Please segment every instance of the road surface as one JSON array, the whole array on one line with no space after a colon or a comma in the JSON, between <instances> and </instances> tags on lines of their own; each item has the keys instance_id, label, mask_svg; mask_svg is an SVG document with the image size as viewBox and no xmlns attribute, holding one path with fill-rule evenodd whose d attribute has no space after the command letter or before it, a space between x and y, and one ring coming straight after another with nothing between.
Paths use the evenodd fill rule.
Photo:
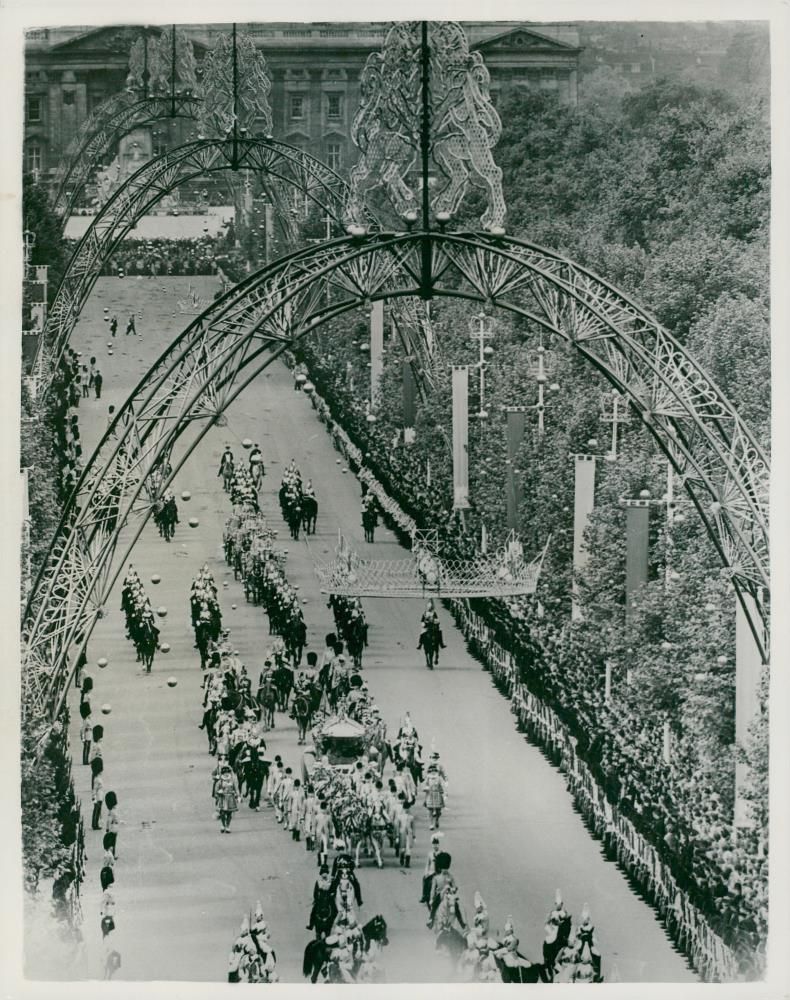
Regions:
<instances>
[{"instance_id":1,"label":"road surface","mask_svg":"<svg viewBox=\"0 0 790 1000\"><path fill-rule=\"evenodd\" d=\"M287 576L303 596L309 647L320 652L332 622L313 570L313 557L330 557L340 529L363 555L394 559L403 555L391 533L379 528L374 546L362 541L358 482L345 468L304 394L294 392L287 369L275 362L229 410L227 427L211 429L175 482L176 492L191 491L190 503L179 501L181 521L170 545L148 523L132 557L154 605L168 608L161 635L172 651L158 654L151 676L143 674L124 632L118 585L89 644L89 671L95 680L94 706L109 703L113 709L105 719L105 786L117 790L123 822L118 842L116 938L124 960L117 979L224 981L229 950L244 914L260 899L272 933L282 982L301 982L301 955L311 933L305 930L316 871L315 858L277 825L268 806L256 814L243 806L234 818L231 837L220 836L210 796L213 761L200 729L200 672L189 621L188 591L195 572L206 562L218 583L224 622L252 677L256 679L270 638L263 610L248 605L222 558L221 535L230 506L216 471L226 441L238 455L245 436L261 443L267 472L260 504L288 551ZM370 632L363 673L392 733L408 709L426 747L434 739L449 777L449 799L442 826L468 917L475 889L485 898L494 930L512 915L523 952L539 961L544 922L560 886L569 911L577 917L586 902L591 907L608 981L695 981L695 976L670 943L652 910L634 894L618 868L606 860L574 810L561 775L518 733L507 703L466 649L463 638L442 611L446 648L436 671L428 672L416 647L421 605L413 600L365 600ZM100 279L72 339L84 360L96 354L105 377L103 399L83 401L80 417L86 455L105 429L109 402L119 406L146 366L189 321L176 307L191 281L208 297L216 287L210 279ZM390 926L384 965L389 982L426 982L447 980L449 968L437 955L418 898L429 835L427 817L417 800L417 847L409 870L401 869L389 851L383 872L362 863L363 921L381 912ZM291 543L276 500L282 471L292 457L315 485L319 503L318 531L308 542ZM88 831L88 880L84 894L90 973L98 976L98 884L101 835ZM296 768L300 759L294 722L279 714L268 748ZM80 759L74 698L72 718L76 780L89 828L90 778ZM119 333L112 357L107 354L108 329L102 318L105 306L119 315ZM130 309L140 312L138 339L122 336ZM102 655L110 661L103 671L94 666ZM200 519L198 529L187 526L191 515Z\"/></svg>"}]
</instances>

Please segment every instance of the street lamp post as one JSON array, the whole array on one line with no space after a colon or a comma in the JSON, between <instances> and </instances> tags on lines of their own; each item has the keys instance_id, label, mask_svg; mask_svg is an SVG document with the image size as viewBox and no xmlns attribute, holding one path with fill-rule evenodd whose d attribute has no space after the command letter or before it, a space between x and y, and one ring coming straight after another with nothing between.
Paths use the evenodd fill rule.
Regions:
<instances>
[{"instance_id":1,"label":"street lamp post","mask_svg":"<svg viewBox=\"0 0 790 1000\"><path fill-rule=\"evenodd\" d=\"M617 457L618 433L618 425L630 423L630 414L626 400L617 390L612 390L610 394L604 394L601 398L602 419L612 424L611 449L604 457L607 461L614 461Z\"/></svg>"},{"instance_id":2,"label":"street lamp post","mask_svg":"<svg viewBox=\"0 0 790 1000\"><path fill-rule=\"evenodd\" d=\"M482 312L470 319L470 336L473 341L477 341L479 349L479 358L475 367L479 369L480 387L480 400L479 411L477 415L480 420L485 419L488 415L485 409L485 369L488 361L493 353L493 348L486 343L493 338L494 332L490 317Z\"/></svg>"},{"instance_id":3,"label":"street lamp post","mask_svg":"<svg viewBox=\"0 0 790 1000\"><path fill-rule=\"evenodd\" d=\"M24 274L26 278L29 273L30 264L33 248L36 242L36 233L26 228L23 234L24 260Z\"/></svg>"},{"instance_id":4,"label":"street lamp post","mask_svg":"<svg viewBox=\"0 0 790 1000\"><path fill-rule=\"evenodd\" d=\"M530 409L535 409L538 419L538 433L542 437L545 428L544 424L545 402L545 390L549 375L554 368L554 354L543 347L542 339L531 359L530 370L537 383L537 391L538 395L537 402ZM559 384L553 383L548 387L551 392L559 390Z\"/></svg>"}]
</instances>

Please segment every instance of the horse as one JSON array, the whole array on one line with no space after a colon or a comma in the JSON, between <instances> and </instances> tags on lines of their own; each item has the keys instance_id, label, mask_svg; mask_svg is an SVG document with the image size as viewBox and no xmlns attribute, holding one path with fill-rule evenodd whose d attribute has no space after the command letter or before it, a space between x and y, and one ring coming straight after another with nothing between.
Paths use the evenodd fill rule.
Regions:
<instances>
[{"instance_id":1,"label":"horse","mask_svg":"<svg viewBox=\"0 0 790 1000\"><path fill-rule=\"evenodd\" d=\"M346 633L346 639L348 651L355 667L361 668L362 664L362 656L365 643L365 633L364 628L356 627L349 627Z\"/></svg>"},{"instance_id":2,"label":"horse","mask_svg":"<svg viewBox=\"0 0 790 1000\"><path fill-rule=\"evenodd\" d=\"M142 625L139 632L137 645L141 660L146 669L146 672L150 673L158 643L158 638L159 632L153 624L148 623Z\"/></svg>"},{"instance_id":3,"label":"horse","mask_svg":"<svg viewBox=\"0 0 790 1000\"><path fill-rule=\"evenodd\" d=\"M301 506L302 527L307 535L315 533L318 510L318 505L317 500L314 495L302 495Z\"/></svg>"},{"instance_id":4,"label":"horse","mask_svg":"<svg viewBox=\"0 0 790 1000\"><path fill-rule=\"evenodd\" d=\"M259 804L261 789L268 776L269 765L262 757L261 752L257 748L253 748L248 759L243 763L240 784L243 784L250 799L250 804L253 809ZM257 803L253 804L253 797L257 798Z\"/></svg>"},{"instance_id":5,"label":"horse","mask_svg":"<svg viewBox=\"0 0 790 1000\"><path fill-rule=\"evenodd\" d=\"M374 543L374 533L378 523L378 518L377 513L374 507L369 505L364 508L362 514L362 524L364 532L365 542Z\"/></svg>"},{"instance_id":6,"label":"horse","mask_svg":"<svg viewBox=\"0 0 790 1000\"><path fill-rule=\"evenodd\" d=\"M331 923L325 932L319 932L315 915L313 921L316 925L317 938L307 944L303 958L303 976L313 983L317 983L319 975L324 974L324 981L339 983L343 981L335 962L329 961L330 948L323 939L331 928ZM363 941L362 950L364 954L368 953L372 942L384 947L389 944L386 920L381 914L377 914L361 928ZM362 958L356 958L352 974L356 974L362 964Z\"/></svg>"},{"instance_id":7,"label":"horse","mask_svg":"<svg viewBox=\"0 0 790 1000\"><path fill-rule=\"evenodd\" d=\"M438 624L432 621L421 635L419 644L424 652L426 665L429 669L433 669L434 665L438 665L438 660L440 645L440 628Z\"/></svg>"},{"instance_id":8,"label":"horse","mask_svg":"<svg viewBox=\"0 0 790 1000\"><path fill-rule=\"evenodd\" d=\"M400 759L408 768L417 787L422 782L423 766L417 758L417 745L415 741L410 740L408 741L399 741L390 751L390 755L395 765Z\"/></svg>"},{"instance_id":9,"label":"horse","mask_svg":"<svg viewBox=\"0 0 790 1000\"><path fill-rule=\"evenodd\" d=\"M303 616L301 612L293 615L287 623L283 637L287 651L293 662L298 667L301 663L303 650L307 640L306 627Z\"/></svg>"},{"instance_id":10,"label":"horse","mask_svg":"<svg viewBox=\"0 0 790 1000\"><path fill-rule=\"evenodd\" d=\"M322 937L317 936L313 941L309 942L304 951L302 971L304 977L310 979L311 983L317 983L319 975L326 965L329 949Z\"/></svg>"},{"instance_id":11,"label":"horse","mask_svg":"<svg viewBox=\"0 0 790 1000\"><path fill-rule=\"evenodd\" d=\"M378 914L362 927L362 932L364 943L363 948L364 952L368 953L371 942L375 942L383 947L389 944L387 933L387 924L385 918L380 914Z\"/></svg>"},{"instance_id":12,"label":"horse","mask_svg":"<svg viewBox=\"0 0 790 1000\"><path fill-rule=\"evenodd\" d=\"M231 459L223 463L221 471L223 482L223 487L226 492L230 492L231 486L235 471L233 460Z\"/></svg>"},{"instance_id":13,"label":"horse","mask_svg":"<svg viewBox=\"0 0 790 1000\"><path fill-rule=\"evenodd\" d=\"M367 827L367 843L372 847L376 860L377 865L379 869L383 868L383 859L384 841L389 825L383 811L383 807L380 804L373 809L369 816Z\"/></svg>"},{"instance_id":14,"label":"horse","mask_svg":"<svg viewBox=\"0 0 790 1000\"><path fill-rule=\"evenodd\" d=\"M208 655L208 649L211 638L211 625L210 621L204 620L200 620L195 628L195 636L196 644L201 660L201 669L205 668Z\"/></svg>"},{"instance_id":15,"label":"horse","mask_svg":"<svg viewBox=\"0 0 790 1000\"><path fill-rule=\"evenodd\" d=\"M318 712L324 692L320 685L314 683L309 686L308 690L309 704L311 716Z\"/></svg>"},{"instance_id":16,"label":"horse","mask_svg":"<svg viewBox=\"0 0 790 1000\"><path fill-rule=\"evenodd\" d=\"M210 703L204 710L203 719L200 728L205 729L207 735L209 746L209 753L213 754L216 748L216 722L218 711L216 704Z\"/></svg>"},{"instance_id":17,"label":"horse","mask_svg":"<svg viewBox=\"0 0 790 1000\"><path fill-rule=\"evenodd\" d=\"M261 709L261 716L264 726L268 729L273 728L275 724L274 717L275 709L277 704L278 692L270 676L260 686L257 693L257 702Z\"/></svg>"},{"instance_id":18,"label":"horse","mask_svg":"<svg viewBox=\"0 0 790 1000\"><path fill-rule=\"evenodd\" d=\"M306 739L306 735L312 718L312 712L310 698L308 692L301 691L295 694L292 707L292 717L296 720L298 731L298 745L303 745Z\"/></svg>"},{"instance_id":19,"label":"horse","mask_svg":"<svg viewBox=\"0 0 790 1000\"><path fill-rule=\"evenodd\" d=\"M493 955L502 983L547 983L552 981L544 964L533 963L528 966L509 966L500 957ZM520 959L526 959L520 952L515 952Z\"/></svg>"},{"instance_id":20,"label":"horse","mask_svg":"<svg viewBox=\"0 0 790 1000\"><path fill-rule=\"evenodd\" d=\"M298 497L294 497L288 504L287 509L286 518L292 538L295 540L299 540L302 521L302 500Z\"/></svg>"},{"instance_id":21,"label":"horse","mask_svg":"<svg viewBox=\"0 0 790 1000\"><path fill-rule=\"evenodd\" d=\"M289 701L294 681L293 670L281 664L274 669L273 680L277 693L278 709L283 712L287 711Z\"/></svg>"},{"instance_id":22,"label":"horse","mask_svg":"<svg viewBox=\"0 0 790 1000\"><path fill-rule=\"evenodd\" d=\"M448 954L454 963L458 963L462 954L466 947L466 941L464 936L456 927L447 927L438 931L435 942L437 950L442 951Z\"/></svg>"},{"instance_id":23,"label":"horse","mask_svg":"<svg viewBox=\"0 0 790 1000\"><path fill-rule=\"evenodd\" d=\"M553 979L557 956L565 948L568 943L572 926L572 917L567 913L557 924L557 932L553 941L543 941L543 950L544 966L550 978L549 981L553 981Z\"/></svg>"}]
</instances>

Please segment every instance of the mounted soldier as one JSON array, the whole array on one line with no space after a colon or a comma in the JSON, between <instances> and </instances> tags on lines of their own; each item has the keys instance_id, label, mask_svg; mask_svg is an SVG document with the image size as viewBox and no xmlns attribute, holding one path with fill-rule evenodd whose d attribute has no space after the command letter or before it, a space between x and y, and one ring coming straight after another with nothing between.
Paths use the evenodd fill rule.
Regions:
<instances>
[{"instance_id":1,"label":"mounted soldier","mask_svg":"<svg viewBox=\"0 0 790 1000\"><path fill-rule=\"evenodd\" d=\"M226 442L225 448L222 454L217 476L223 478L223 485L226 492L229 491L234 469L234 457L229 445Z\"/></svg>"},{"instance_id":2,"label":"mounted soldier","mask_svg":"<svg viewBox=\"0 0 790 1000\"><path fill-rule=\"evenodd\" d=\"M429 600L426 609L421 617L421 629L417 649L423 649L426 657L426 664L431 670L439 661L439 650L445 648L444 640L438 615L433 600Z\"/></svg>"}]
</instances>

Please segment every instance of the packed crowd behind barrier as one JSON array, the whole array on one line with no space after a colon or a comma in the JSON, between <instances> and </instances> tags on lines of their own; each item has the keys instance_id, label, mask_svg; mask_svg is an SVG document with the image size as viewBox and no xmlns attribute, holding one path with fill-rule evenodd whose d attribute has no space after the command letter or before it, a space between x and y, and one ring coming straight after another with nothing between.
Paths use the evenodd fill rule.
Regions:
<instances>
[{"instance_id":1,"label":"packed crowd behind barrier","mask_svg":"<svg viewBox=\"0 0 790 1000\"><path fill-rule=\"evenodd\" d=\"M674 939L706 980L723 982L743 978L758 978L764 966L764 932L756 936L750 916L737 920L742 897L734 884L734 901L726 900L720 888L715 898L729 925L730 948L710 925L720 925L716 914L707 917L672 874L673 855L667 856L670 838L657 849L652 842L652 829L646 835L609 800L590 767L576 754L580 744L587 745L589 740L579 741L557 714L519 679L516 656L498 643L490 626L467 606L474 602L452 602L452 609L475 654L489 667L499 688L512 699L513 709L529 738L538 743L565 772L572 795L594 834L602 838L611 857L619 862L658 911ZM408 539L416 524L386 492L365 467L359 475L374 494L393 527ZM362 454L340 427L332 421L326 403L313 392L313 402L321 416L330 426L335 444L353 468L362 465ZM719 870L714 867L711 885L720 886ZM708 816L700 821L699 829L711 830ZM519 610L511 607L511 615Z\"/></svg>"},{"instance_id":2,"label":"packed crowd behind barrier","mask_svg":"<svg viewBox=\"0 0 790 1000\"><path fill-rule=\"evenodd\" d=\"M623 580L622 517L615 498L647 482L654 486L660 467L637 429L623 442L622 469L603 469L596 523L598 559L591 561L591 578L583 582L585 598L598 589L593 613L583 627L568 627L571 537L567 529L551 546L536 602L480 602L477 611L518 660L523 683L554 707L577 739L579 756L587 762L610 799L659 850L683 889L723 936L744 954L763 947L767 920L767 866L764 815L756 810L756 827L739 833L736 843L732 833L732 735L725 724L722 740L711 749L710 738L702 739L693 716L732 714L732 658L721 691L710 685L710 697L696 685L680 706L668 704L666 712L650 711L652 659L675 657L679 669L710 657L708 648L663 651L664 637L634 636L612 628L612 614L623 606L612 593ZM387 361L375 423L369 420L366 332L346 319L333 332L302 341L300 355L332 415L343 415L343 425L361 450L364 463L420 525L438 524L448 550L469 555L477 549L482 510L491 545L502 540L505 518L501 462L504 456L504 430L470 431L470 471L474 509L467 514L465 530L445 499L452 496L450 458L441 438L450 426L448 387L439 385L418 411L416 444L404 448L399 432L401 355L394 337L386 343ZM528 435L519 463L523 469L538 458L551 485L526 479L530 501L521 507L522 537L544 538L542 524L561 524L573 503L571 462L563 474L556 453L581 450L581 435L610 433L599 424L598 386L580 383L569 359L564 366L572 384L563 394L580 396L572 406L570 426L562 431L547 420L547 430L561 437L552 455L545 444ZM706 580L716 562L699 530L685 523L686 549L672 553L675 576L692 576L689 586L679 588L677 602L694 627L694 602L706 595L706 627L732 657L733 633L727 621L727 588ZM622 649L632 675L644 685L624 684L608 705L603 697L603 658L609 646ZM513 384L525 385L517 372L509 378L490 372L487 382L488 410L519 401ZM644 620L664 598L660 562L646 590ZM449 327L442 330L443 352L462 362L469 347ZM510 371L524 350L514 336L501 347ZM663 719L672 718L673 740L670 764L664 763ZM666 559L667 539L653 526L656 558ZM536 493L544 508L535 517ZM710 628L711 614L718 618L718 629Z\"/></svg>"}]
</instances>

